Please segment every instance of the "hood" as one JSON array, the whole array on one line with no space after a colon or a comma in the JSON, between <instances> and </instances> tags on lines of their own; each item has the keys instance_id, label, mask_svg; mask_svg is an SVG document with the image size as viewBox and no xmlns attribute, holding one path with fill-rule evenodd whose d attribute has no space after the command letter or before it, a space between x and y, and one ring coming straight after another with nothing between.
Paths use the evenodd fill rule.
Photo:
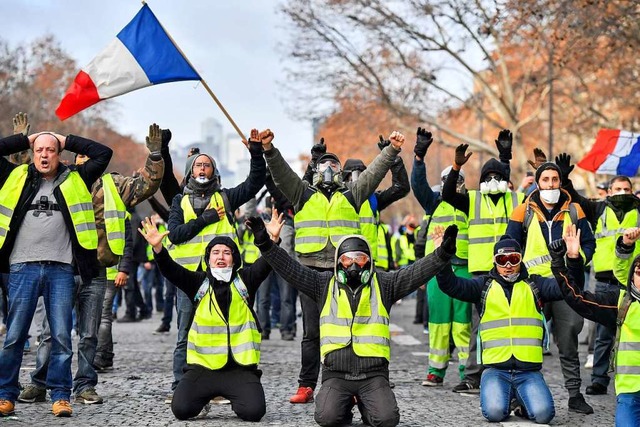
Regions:
<instances>
[{"instance_id":1,"label":"hood","mask_svg":"<svg viewBox=\"0 0 640 427\"><path fill-rule=\"evenodd\" d=\"M637 255L634 259L632 263L630 265L629 271L627 277L627 281L628 282L621 284L625 286L625 288L629 289L628 286L632 284L633 277L635 268L636 265L640 264L640 255Z\"/></svg>"},{"instance_id":2,"label":"hood","mask_svg":"<svg viewBox=\"0 0 640 427\"><path fill-rule=\"evenodd\" d=\"M233 265L234 263L233 269L232 280L236 277L237 272L242 266L242 260L240 252L235 242L231 238L224 236L217 236L208 244L205 250L205 262L207 269L206 273L210 281L210 283L214 283L215 279L211 275L210 270L209 259L211 250L214 246L218 244L222 244L227 246L232 249Z\"/></svg>"},{"instance_id":3,"label":"hood","mask_svg":"<svg viewBox=\"0 0 640 427\"><path fill-rule=\"evenodd\" d=\"M205 153L196 153L186 159L185 169L184 174L183 180L181 184L181 188L187 185L191 177L194 163L197 157L203 155L210 159L213 167L213 174L210 182L216 182L216 186L219 186L221 182L220 175L217 165L213 157Z\"/></svg>"},{"instance_id":4,"label":"hood","mask_svg":"<svg viewBox=\"0 0 640 427\"><path fill-rule=\"evenodd\" d=\"M491 158L484 164L481 170L480 179L479 183L483 182L488 174L493 172L501 175L505 181L507 179L506 166L498 160L494 158Z\"/></svg>"},{"instance_id":5,"label":"hood","mask_svg":"<svg viewBox=\"0 0 640 427\"><path fill-rule=\"evenodd\" d=\"M337 277L338 271L337 272L338 260L338 254L341 253L341 247L346 240L352 238L356 238L360 240L365 244L368 249L368 253L371 259L369 271L371 279L373 278L374 269L375 261L371 256L371 248L367 240L360 235L347 235L340 239L334 253L334 277Z\"/></svg>"}]
</instances>

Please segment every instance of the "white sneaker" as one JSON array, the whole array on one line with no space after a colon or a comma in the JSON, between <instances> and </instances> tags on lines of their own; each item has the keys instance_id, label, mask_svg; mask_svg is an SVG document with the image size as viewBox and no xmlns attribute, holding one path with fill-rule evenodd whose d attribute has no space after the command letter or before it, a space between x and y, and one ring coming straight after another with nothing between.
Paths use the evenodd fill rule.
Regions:
<instances>
[{"instance_id":1,"label":"white sneaker","mask_svg":"<svg viewBox=\"0 0 640 427\"><path fill-rule=\"evenodd\" d=\"M230 400L227 399L221 396L216 396L218 397L215 397L209 402L214 404L221 405L229 404L231 403Z\"/></svg>"},{"instance_id":2,"label":"white sneaker","mask_svg":"<svg viewBox=\"0 0 640 427\"><path fill-rule=\"evenodd\" d=\"M594 355L592 354L588 354L586 362L584 366L584 367L588 369L592 369L593 367L593 363Z\"/></svg>"}]
</instances>

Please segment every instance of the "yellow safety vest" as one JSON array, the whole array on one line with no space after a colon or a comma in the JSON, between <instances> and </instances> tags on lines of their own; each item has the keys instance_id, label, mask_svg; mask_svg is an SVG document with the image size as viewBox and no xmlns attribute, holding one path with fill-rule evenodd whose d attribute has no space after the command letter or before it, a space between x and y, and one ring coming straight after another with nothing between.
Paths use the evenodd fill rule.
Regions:
<instances>
[{"instance_id":1,"label":"yellow safety vest","mask_svg":"<svg viewBox=\"0 0 640 427\"><path fill-rule=\"evenodd\" d=\"M431 253L435 250L434 244L431 235L436 226L441 226L445 228L453 224L457 225L458 229L458 233L456 243L456 256L461 259L468 260L468 222L467 215L463 212L455 208L447 202L441 201L433 213L429 222L427 233L427 239L425 247L425 256Z\"/></svg>"},{"instance_id":2,"label":"yellow safety vest","mask_svg":"<svg viewBox=\"0 0 640 427\"><path fill-rule=\"evenodd\" d=\"M603 213L598 219L594 236L596 239L596 249L592 259L592 265L595 273L613 270L612 263L615 257L615 248L617 237L624 232L625 229L640 226L640 217L636 208L626 213L621 223L619 222L615 214L611 208L606 206Z\"/></svg>"},{"instance_id":3,"label":"yellow safety vest","mask_svg":"<svg viewBox=\"0 0 640 427\"><path fill-rule=\"evenodd\" d=\"M375 266L382 269L389 270L389 265L390 257L389 250L387 246L387 242L386 237L389 230L389 226L385 224L379 224L377 227L377 240L376 244L377 248L377 255L375 259Z\"/></svg>"},{"instance_id":4,"label":"yellow safety vest","mask_svg":"<svg viewBox=\"0 0 640 427\"><path fill-rule=\"evenodd\" d=\"M522 260L529 274L537 274L543 277L553 277L551 269L551 257L548 249L548 245L541 228L537 215L534 215L533 219L529 225L527 232L525 250ZM563 226L563 235L572 223L568 210L564 211Z\"/></svg>"},{"instance_id":5,"label":"yellow safety vest","mask_svg":"<svg viewBox=\"0 0 640 427\"><path fill-rule=\"evenodd\" d=\"M122 256L124 252L125 240L125 219L127 215L126 207L118 191L111 174L106 174L102 177L104 198L104 217L107 241L112 252L116 255Z\"/></svg>"},{"instance_id":6,"label":"yellow safety vest","mask_svg":"<svg viewBox=\"0 0 640 427\"><path fill-rule=\"evenodd\" d=\"M508 361L513 355L518 361L534 363L542 363L543 357L544 322L542 313L538 310L534 295L529 284L524 281L516 282L513 287L510 303L500 284L493 280L487 290L479 326L479 334L482 348L481 352L483 364L496 364Z\"/></svg>"},{"instance_id":7,"label":"yellow safety vest","mask_svg":"<svg viewBox=\"0 0 640 427\"><path fill-rule=\"evenodd\" d=\"M360 234L360 217L354 208L343 194L339 192L334 193L329 201L321 192L317 190L294 216L295 236L295 251L302 254L308 254L322 251L330 241L335 248L341 239L347 235Z\"/></svg>"},{"instance_id":8,"label":"yellow safety vest","mask_svg":"<svg viewBox=\"0 0 640 427\"><path fill-rule=\"evenodd\" d=\"M371 252L371 259L377 259L378 253L378 214L373 212L369 199L367 199L360 208L359 216L360 226L360 234L366 239L369 244Z\"/></svg>"},{"instance_id":9,"label":"yellow safety vest","mask_svg":"<svg viewBox=\"0 0 640 427\"><path fill-rule=\"evenodd\" d=\"M321 354L323 362L328 353L344 348L351 344L356 355L363 357L381 357L390 360L390 342L389 315L382 301L376 274L374 274L370 286L362 286L361 295L355 315L353 314L347 292L339 289L333 276L328 286L327 297L320 313L320 333Z\"/></svg>"},{"instance_id":10,"label":"yellow safety vest","mask_svg":"<svg viewBox=\"0 0 640 427\"><path fill-rule=\"evenodd\" d=\"M252 264L256 262L260 255L259 249L257 247L254 243L254 235L247 230L245 230L243 234L242 245L242 258L244 263Z\"/></svg>"},{"instance_id":11,"label":"yellow safety vest","mask_svg":"<svg viewBox=\"0 0 640 427\"><path fill-rule=\"evenodd\" d=\"M482 195L477 189L468 192L470 206L468 220L468 263L469 273L490 271L493 267L493 249L494 245L506 231L508 222L515 207L524 200L524 193L508 192L503 195L496 206L488 195Z\"/></svg>"},{"instance_id":12,"label":"yellow safety vest","mask_svg":"<svg viewBox=\"0 0 640 427\"><path fill-rule=\"evenodd\" d=\"M399 243L399 250L398 267L407 266L411 262L415 261L415 257L414 244L409 242L406 234L398 236L396 241ZM417 229L414 232L414 236L418 230ZM394 247L395 250L395 244Z\"/></svg>"},{"instance_id":13,"label":"yellow safety vest","mask_svg":"<svg viewBox=\"0 0 640 427\"><path fill-rule=\"evenodd\" d=\"M107 280L114 281L119 271L118 269L118 265L110 267L108 267L106 269L106 276Z\"/></svg>"},{"instance_id":14,"label":"yellow safety vest","mask_svg":"<svg viewBox=\"0 0 640 427\"><path fill-rule=\"evenodd\" d=\"M640 391L640 305L637 301L633 301L630 305L623 322L620 326L620 337L615 359L616 366L615 371L615 384L616 394L625 393L635 393ZM625 295L625 291L621 289L619 297L618 306L620 308Z\"/></svg>"},{"instance_id":15,"label":"yellow safety vest","mask_svg":"<svg viewBox=\"0 0 640 427\"><path fill-rule=\"evenodd\" d=\"M231 301L229 308L228 321L221 316L222 312L216 299L213 290L209 288L198 303L190 330L188 334L187 355L187 363L200 365L213 370L223 368L227 363L230 349L235 362L244 366L259 364L261 336L255 319L249 307L238 291L235 283L230 283ZM242 281L236 276L235 280Z\"/></svg>"},{"instance_id":16,"label":"yellow safety vest","mask_svg":"<svg viewBox=\"0 0 640 427\"><path fill-rule=\"evenodd\" d=\"M207 246L216 236L225 236L233 239L237 246L240 247L234 225L228 219L227 214L217 222L206 226L198 234L188 241L181 244L175 244L171 246L170 254L176 262L191 271L196 271L201 263L203 271L207 269L204 260L204 254ZM197 218L188 196L186 195L182 197L181 206L184 216L184 223ZM206 209L214 209L220 206L224 206L223 199L218 191L211 196L210 202Z\"/></svg>"},{"instance_id":17,"label":"yellow safety vest","mask_svg":"<svg viewBox=\"0 0 640 427\"><path fill-rule=\"evenodd\" d=\"M28 172L28 165L22 165L15 168L11 173L0 190L0 248L4 245L12 217L20 196L25 184Z\"/></svg>"}]
</instances>

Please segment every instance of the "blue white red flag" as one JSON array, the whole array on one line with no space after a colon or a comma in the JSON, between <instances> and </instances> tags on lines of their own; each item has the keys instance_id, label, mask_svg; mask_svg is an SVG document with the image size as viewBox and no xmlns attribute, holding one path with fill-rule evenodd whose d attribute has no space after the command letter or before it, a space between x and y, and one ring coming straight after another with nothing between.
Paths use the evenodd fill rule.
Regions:
<instances>
[{"instance_id":1,"label":"blue white red flag","mask_svg":"<svg viewBox=\"0 0 640 427\"><path fill-rule=\"evenodd\" d=\"M146 3L128 25L124 27L112 42L85 67L80 71L67 91L56 110L56 115L63 120L101 101L152 85L177 81L194 80L202 80L199 75L169 37L147 4Z\"/></svg>"},{"instance_id":2,"label":"blue white red flag","mask_svg":"<svg viewBox=\"0 0 640 427\"><path fill-rule=\"evenodd\" d=\"M589 152L577 165L582 168L599 174L618 175L624 175L630 177L635 177L640 165L640 134L623 130L607 129L601 129L597 135L595 144Z\"/></svg>"}]
</instances>

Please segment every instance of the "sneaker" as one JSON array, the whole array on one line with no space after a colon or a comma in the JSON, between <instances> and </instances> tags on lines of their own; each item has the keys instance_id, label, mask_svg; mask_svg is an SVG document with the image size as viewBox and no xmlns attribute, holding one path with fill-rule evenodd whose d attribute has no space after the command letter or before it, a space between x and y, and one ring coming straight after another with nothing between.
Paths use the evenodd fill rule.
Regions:
<instances>
[{"instance_id":1,"label":"sneaker","mask_svg":"<svg viewBox=\"0 0 640 427\"><path fill-rule=\"evenodd\" d=\"M588 369L592 369L593 367L594 355L592 354L588 354L584 367ZM587 394L589 394L588 392Z\"/></svg>"},{"instance_id":2,"label":"sneaker","mask_svg":"<svg viewBox=\"0 0 640 427\"><path fill-rule=\"evenodd\" d=\"M429 335L429 329L426 327L424 327L423 332L424 335Z\"/></svg>"},{"instance_id":3,"label":"sneaker","mask_svg":"<svg viewBox=\"0 0 640 427\"><path fill-rule=\"evenodd\" d=\"M443 386L443 378L431 373L429 373L426 380L422 382L423 387L424 386Z\"/></svg>"},{"instance_id":4,"label":"sneaker","mask_svg":"<svg viewBox=\"0 0 640 427\"><path fill-rule=\"evenodd\" d=\"M118 323L129 323L136 322L139 321L135 318L131 316L125 315L117 320Z\"/></svg>"},{"instance_id":5,"label":"sneaker","mask_svg":"<svg viewBox=\"0 0 640 427\"><path fill-rule=\"evenodd\" d=\"M314 392L313 388L300 386L297 391L290 399L290 403L299 404L310 403L314 401L314 395L313 397Z\"/></svg>"},{"instance_id":6,"label":"sneaker","mask_svg":"<svg viewBox=\"0 0 640 427\"><path fill-rule=\"evenodd\" d=\"M111 362L107 362L102 359L103 358L97 358L97 356L94 360L93 365L94 369L99 372L103 372L115 370L114 369L112 360Z\"/></svg>"},{"instance_id":7,"label":"sneaker","mask_svg":"<svg viewBox=\"0 0 640 427\"><path fill-rule=\"evenodd\" d=\"M569 398L568 405L569 411L584 414L593 414L594 412L593 408L585 401L584 396L579 392L578 395Z\"/></svg>"},{"instance_id":8,"label":"sneaker","mask_svg":"<svg viewBox=\"0 0 640 427\"><path fill-rule=\"evenodd\" d=\"M457 393L472 394L478 394L480 393L480 389L478 385L476 385L476 383L472 381L467 379L468 380L464 380L453 388L452 391Z\"/></svg>"},{"instance_id":9,"label":"sneaker","mask_svg":"<svg viewBox=\"0 0 640 427\"><path fill-rule=\"evenodd\" d=\"M196 417L197 418L203 418L207 416L210 411L211 407L212 406L208 403L207 403Z\"/></svg>"},{"instance_id":10,"label":"sneaker","mask_svg":"<svg viewBox=\"0 0 640 427\"><path fill-rule=\"evenodd\" d=\"M271 335L271 332L261 331L263 332L259 335L261 336L263 341L269 339L269 335Z\"/></svg>"},{"instance_id":11,"label":"sneaker","mask_svg":"<svg viewBox=\"0 0 640 427\"><path fill-rule=\"evenodd\" d=\"M172 402L172 396L173 398L172 394L171 394L166 397L168 398L165 398L164 403L167 404L171 404Z\"/></svg>"},{"instance_id":12,"label":"sneaker","mask_svg":"<svg viewBox=\"0 0 640 427\"><path fill-rule=\"evenodd\" d=\"M155 335L169 333L170 331L170 325L165 323L163 323L152 333Z\"/></svg>"},{"instance_id":13,"label":"sneaker","mask_svg":"<svg viewBox=\"0 0 640 427\"><path fill-rule=\"evenodd\" d=\"M607 387L602 384L598 383L592 383L591 385L586 387L586 394L589 395L606 395L607 393Z\"/></svg>"},{"instance_id":14,"label":"sneaker","mask_svg":"<svg viewBox=\"0 0 640 427\"><path fill-rule=\"evenodd\" d=\"M75 401L79 403L88 404L103 404L103 398L97 394L94 388L90 387L80 392L75 395Z\"/></svg>"},{"instance_id":15,"label":"sneaker","mask_svg":"<svg viewBox=\"0 0 640 427\"><path fill-rule=\"evenodd\" d=\"M52 411L55 417L70 417L73 411L70 402L67 400L58 400L53 403L52 407Z\"/></svg>"},{"instance_id":16,"label":"sneaker","mask_svg":"<svg viewBox=\"0 0 640 427\"><path fill-rule=\"evenodd\" d=\"M8 400L2 399L0 399L0 416L4 417L5 416L9 416L14 414L14 411L15 407L14 403Z\"/></svg>"},{"instance_id":17,"label":"sneaker","mask_svg":"<svg viewBox=\"0 0 640 427\"><path fill-rule=\"evenodd\" d=\"M294 340L294 336L292 332L283 332L281 335L281 339L285 341L292 341Z\"/></svg>"},{"instance_id":18,"label":"sneaker","mask_svg":"<svg viewBox=\"0 0 640 427\"><path fill-rule=\"evenodd\" d=\"M210 402L211 403L219 405L231 404L231 401L221 396L216 396L218 397L214 397Z\"/></svg>"},{"instance_id":19,"label":"sneaker","mask_svg":"<svg viewBox=\"0 0 640 427\"><path fill-rule=\"evenodd\" d=\"M46 402L46 389L32 384L26 387L20 394L17 400L23 403Z\"/></svg>"}]
</instances>

